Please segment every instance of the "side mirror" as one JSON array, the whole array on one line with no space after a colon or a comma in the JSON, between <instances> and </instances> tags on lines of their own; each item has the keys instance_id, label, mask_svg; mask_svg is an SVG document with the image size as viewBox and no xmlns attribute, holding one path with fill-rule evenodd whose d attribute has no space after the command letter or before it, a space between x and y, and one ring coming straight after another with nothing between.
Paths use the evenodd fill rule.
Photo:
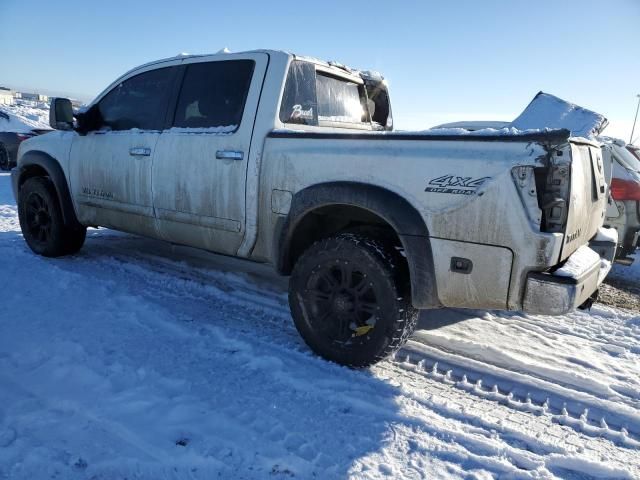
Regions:
<instances>
[{"instance_id":1,"label":"side mirror","mask_svg":"<svg viewBox=\"0 0 640 480\"><path fill-rule=\"evenodd\" d=\"M70 100L66 98L53 98L50 105L49 119L49 123L52 128L58 130L73 130L73 108Z\"/></svg>"}]
</instances>

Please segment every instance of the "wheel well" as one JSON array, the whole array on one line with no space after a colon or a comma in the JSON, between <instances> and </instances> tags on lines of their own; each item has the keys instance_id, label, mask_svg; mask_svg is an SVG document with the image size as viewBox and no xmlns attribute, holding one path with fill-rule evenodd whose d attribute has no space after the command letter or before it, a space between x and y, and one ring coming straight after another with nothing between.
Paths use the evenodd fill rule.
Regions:
<instances>
[{"instance_id":1,"label":"wheel well","mask_svg":"<svg viewBox=\"0 0 640 480\"><path fill-rule=\"evenodd\" d=\"M275 261L278 272L285 275L290 274L297 259L313 242L346 231L356 231L380 238L387 238L394 245L403 249L401 263L407 265L411 284L412 303L418 308L431 308L439 306L433 260L427 227L420 213L404 197L381 187L351 182L331 182L307 187L294 195L288 216L280 218L274 232Z\"/></svg>"},{"instance_id":2,"label":"wheel well","mask_svg":"<svg viewBox=\"0 0 640 480\"><path fill-rule=\"evenodd\" d=\"M38 177L46 177L46 178L50 177L48 172L41 165L32 164L24 167L22 174L20 175L19 184L20 188L29 178Z\"/></svg>"},{"instance_id":3,"label":"wheel well","mask_svg":"<svg viewBox=\"0 0 640 480\"><path fill-rule=\"evenodd\" d=\"M14 185L17 196L21 187L29 178L38 177L48 178L53 183L60 205L65 225L75 228L80 228L81 224L78 222L72 201L71 196L65 175L59 163L47 153L38 151L30 151L21 156L19 168L20 173L17 183Z\"/></svg>"},{"instance_id":4,"label":"wheel well","mask_svg":"<svg viewBox=\"0 0 640 480\"><path fill-rule=\"evenodd\" d=\"M378 215L362 207L338 204L320 207L306 214L297 224L289 243L288 254L284 262L284 273L290 273L293 266L302 253L316 241L324 239L341 232L349 231L361 233L390 242L392 246L403 247L400 238L392 226L384 219Z\"/></svg>"}]
</instances>

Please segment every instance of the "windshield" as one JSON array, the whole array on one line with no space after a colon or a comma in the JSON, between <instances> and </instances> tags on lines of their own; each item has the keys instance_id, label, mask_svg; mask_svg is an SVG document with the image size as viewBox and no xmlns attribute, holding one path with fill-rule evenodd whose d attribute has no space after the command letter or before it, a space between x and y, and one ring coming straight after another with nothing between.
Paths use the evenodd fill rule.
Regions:
<instances>
[{"instance_id":1,"label":"windshield","mask_svg":"<svg viewBox=\"0 0 640 480\"><path fill-rule=\"evenodd\" d=\"M316 78L316 82L318 105L318 117L319 121L350 123L359 123L368 121L368 116L363 105L364 93L362 88L358 84L318 73Z\"/></svg>"},{"instance_id":2,"label":"windshield","mask_svg":"<svg viewBox=\"0 0 640 480\"><path fill-rule=\"evenodd\" d=\"M616 146L614 149L616 158L622 166L633 171L640 172L640 161L630 152L624 147L620 147Z\"/></svg>"}]
</instances>

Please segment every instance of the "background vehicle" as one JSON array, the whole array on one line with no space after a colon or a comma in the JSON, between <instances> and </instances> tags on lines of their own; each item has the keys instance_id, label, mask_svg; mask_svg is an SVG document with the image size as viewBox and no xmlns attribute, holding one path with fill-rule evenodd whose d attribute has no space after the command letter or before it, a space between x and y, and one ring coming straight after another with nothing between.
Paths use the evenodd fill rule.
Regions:
<instances>
[{"instance_id":1,"label":"background vehicle","mask_svg":"<svg viewBox=\"0 0 640 480\"><path fill-rule=\"evenodd\" d=\"M0 110L0 170L9 170L16 165L17 154L20 143L25 140L34 136L52 131L50 129L30 128L29 126L19 122L20 121L5 111Z\"/></svg>"},{"instance_id":2,"label":"background vehicle","mask_svg":"<svg viewBox=\"0 0 640 480\"><path fill-rule=\"evenodd\" d=\"M640 160L632 154L639 151L636 146L628 145L623 141L603 136L596 139L602 146L605 176L610 188L610 195L606 212L605 226L616 229L619 240L616 256L617 262L629 265L634 261L627 256L634 253L638 245L640 233ZM534 103L541 98L540 93L521 115L513 122L481 121L458 121L437 126L433 129L460 128L469 131L475 131L485 128L509 128L515 125L531 128L543 128L547 123L553 126L566 121L565 111L571 111L576 119L574 123L580 130L579 135L593 135L606 128L606 121L600 115L552 97L543 99L544 103L552 102L551 115ZM561 124L571 128L571 122Z\"/></svg>"},{"instance_id":3,"label":"background vehicle","mask_svg":"<svg viewBox=\"0 0 640 480\"><path fill-rule=\"evenodd\" d=\"M86 226L105 226L274 265L278 272L291 276L289 299L295 325L312 349L330 360L357 367L376 362L402 346L416 325L418 309L444 306L517 310L558 315L588 303L609 270L616 242L601 256L588 246L601 232L606 201L606 188L599 145L562 129L532 133L484 133L392 132L389 97L383 78L338 65L276 51L255 51L242 53L175 57L142 66L123 75L93 101L74 126L70 101L56 98L51 105L51 126L62 131L23 142L12 178L24 237L33 252L51 257L77 252L84 242Z\"/></svg>"},{"instance_id":4,"label":"background vehicle","mask_svg":"<svg viewBox=\"0 0 640 480\"><path fill-rule=\"evenodd\" d=\"M622 140L605 137L598 137L602 143L603 157L606 169L611 168L611 175L610 188L612 200L607 209L605 224L618 230L619 242L617 256L619 263L630 264L633 260L627 256L633 254L638 246L640 231L640 159L636 158L627 148L626 143Z\"/></svg>"},{"instance_id":5,"label":"background vehicle","mask_svg":"<svg viewBox=\"0 0 640 480\"><path fill-rule=\"evenodd\" d=\"M640 147L636 146L637 145L628 144L626 148L639 160L640 160Z\"/></svg>"}]
</instances>

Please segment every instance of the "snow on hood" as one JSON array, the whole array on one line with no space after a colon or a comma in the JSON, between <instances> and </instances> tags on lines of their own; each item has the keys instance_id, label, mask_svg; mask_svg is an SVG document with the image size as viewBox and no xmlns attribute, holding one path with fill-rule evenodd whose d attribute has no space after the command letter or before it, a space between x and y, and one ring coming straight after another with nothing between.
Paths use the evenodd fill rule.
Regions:
<instances>
[{"instance_id":1,"label":"snow on hood","mask_svg":"<svg viewBox=\"0 0 640 480\"><path fill-rule=\"evenodd\" d=\"M48 121L49 113L48 109L34 106L24 105L19 104L17 105L3 105L0 109L0 132L28 133L35 129L51 129Z\"/></svg>"},{"instance_id":2,"label":"snow on hood","mask_svg":"<svg viewBox=\"0 0 640 480\"><path fill-rule=\"evenodd\" d=\"M595 112L568 102L548 93L539 92L525 109L509 126L521 130L545 128L570 130L573 137L593 138L604 130L609 122L605 117Z\"/></svg>"}]
</instances>

